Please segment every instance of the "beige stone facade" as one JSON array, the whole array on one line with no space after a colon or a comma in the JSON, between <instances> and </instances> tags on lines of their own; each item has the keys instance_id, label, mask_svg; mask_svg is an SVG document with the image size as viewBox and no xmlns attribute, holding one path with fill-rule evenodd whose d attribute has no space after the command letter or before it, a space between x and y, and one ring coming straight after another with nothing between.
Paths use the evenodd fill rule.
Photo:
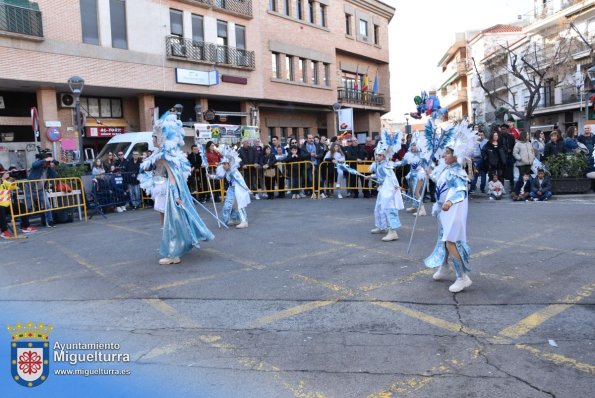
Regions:
<instances>
[{"instance_id":1,"label":"beige stone facade","mask_svg":"<svg viewBox=\"0 0 595 398\"><path fill-rule=\"evenodd\" d=\"M89 127L113 126L130 131L150 131L153 108L160 107L160 113L178 103L184 105L182 120L188 124L203 116L195 113L195 106L200 105L202 113L211 109L217 116L211 123L221 122L220 117L226 117L229 124L258 125L263 141L268 141L271 135L297 135L301 138L307 132L335 136L336 126L332 105L337 102L354 108L354 129L356 133L371 134L380 131L380 116L390 110L388 25L395 9L377 0L286 0L129 0L123 1L125 28L125 46L115 45L109 0L96 0L96 44L87 44L82 19L87 17L81 1L40 0L30 3L31 14L24 14L16 24L0 27L0 132L9 132L15 126L30 126L29 105L38 107L41 124L41 147L52 147L45 137L45 121L60 121L63 145L70 147L78 141L72 104L63 102L63 94L71 94L67 81L72 76L79 75L86 81L82 93L83 112L86 117L84 145L97 151L108 139L89 137ZM177 83L176 67L200 77L198 84ZM17 132L10 146L32 142L32 134ZM31 26L40 14L43 28L41 36ZM203 78L213 71L217 71L217 80L205 83ZM366 71L369 78L368 92L361 92ZM5 141L0 146L0 156L9 147ZM273 53L277 58L277 77L273 65ZM373 93L373 83L378 78L378 89ZM172 18L181 17L179 24Z\"/></svg>"}]
</instances>

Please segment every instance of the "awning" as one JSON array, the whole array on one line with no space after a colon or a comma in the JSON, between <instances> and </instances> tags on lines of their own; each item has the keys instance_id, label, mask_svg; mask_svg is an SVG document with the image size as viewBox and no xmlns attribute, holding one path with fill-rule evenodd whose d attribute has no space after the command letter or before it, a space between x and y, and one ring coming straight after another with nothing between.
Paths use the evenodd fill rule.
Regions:
<instances>
[{"instance_id":1,"label":"awning","mask_svg":"<svg viewBox=\"0 0 595 398\"><path fill-rule=\"evenodd\" d=\"M125 133L126 131L127 124L125 119L87 119L85 122L85 136L93 138L112 137L119 134Z\"/></svg>"},{"instance_id":2,"label":"awning","mask_svg":"<svg viewBox=\"0 0 595 398\"><path fill-rule=\"evenodd\" d=\"M540 130L545 131L550 131L554 129L555 125L553 124L549 124L547 125L541 125L531 126L530 129L532 131Z\"/></svg>"}]
</instances>

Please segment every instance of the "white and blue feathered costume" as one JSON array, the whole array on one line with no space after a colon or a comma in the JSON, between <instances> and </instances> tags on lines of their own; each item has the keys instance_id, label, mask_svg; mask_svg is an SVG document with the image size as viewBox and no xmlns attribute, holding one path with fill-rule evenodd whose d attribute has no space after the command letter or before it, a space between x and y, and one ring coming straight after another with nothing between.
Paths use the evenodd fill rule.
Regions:
<instances>
[{"instance_id":1,"label":"white and blue feathered costume","mask_svg":"<svg viewBox=\"0 0 595 398\"><path fill-rule=\"evenodd\" d=\"M409 151L406 153L401 161L395 162L395 167L400 167L406 165L410 165L410 171L406 176L408 187L409 196L420 201L408 199L409 205L408 211L412 211L418 208L422 202L422 198L418 197L421 195L421 190L426 178L426 174L425 170L428 166L427 154L423 152L425 146L425 138L417 130L413 135L410 145Z\"/></svg>"},{"instance_id":2,"label":"white and blue feathered costume","mask_svg":"<svg viewBox=\"0 0 595 398\"><path fill-rule=\"evenodd\" d=\"M200 248L199 242L211 240L215 237L201 219L194 206L193 199L188 188L187 182L191 167L182 149L184 144L184 131L181 123L175 115L167 112L154 127L153 135L157 140L157 150L141 164L141 172L138 177L141 187L155 199L156 210L164 213L163 233L160 248L160 255L169 258L181 257L194 247ZM179 198L182 204L175 202Z\"/></svg>"},{"instance_id":3,"label":"white and blue feathered costume","mask_svg":"<svg viewBox=\"0 0 595 398\"><path fill-rule=\"evenodd\" d=\"M224 147L222 153L223 157L216 171L216 175L211 176L216 179L224 179L228 182L228 186L222 211L223 222L229 224L248 223L246 208L250 202L250 191L242 175L238 170L241 160L236 150L230 147ZM229 170L226 171L223 167L223 163L229 163ZM235 201L237 204L237 210L234 206Z\"/></svg>"},{"instance_id":4,"label":"white and blue feathered costume","mask_svg":"<svg viewBox=\"0 0 595 398\"><path fill-rule=\"evenodd\" d=\"M401 226L398 211L404 208L402 197L399 188L399 183L394 171L394 163L389 160L395 152L400 150L402 134L399 130L393 137L387 131L383 131L380 142L376 145L375 154L385 154L385 159L381 162L376 161L371 164L370 171L373 173L371 177L377 180L379 185L374 214L376 228L383 230L388 229L395 230Z\"/></svg>"}]
</instances>

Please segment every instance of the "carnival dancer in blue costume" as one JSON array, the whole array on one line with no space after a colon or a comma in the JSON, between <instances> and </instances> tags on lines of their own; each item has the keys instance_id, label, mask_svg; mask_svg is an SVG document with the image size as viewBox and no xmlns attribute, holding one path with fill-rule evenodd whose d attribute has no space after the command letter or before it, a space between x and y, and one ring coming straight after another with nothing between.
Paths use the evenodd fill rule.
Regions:
<instances>
[{"instance_id":1,"label":"carnival dancer in blue costume","mask_svg":"<svg viewBox=\"0 0 595 398\"><path fill-rule=\"evenodd\" d=\"M409 207L405 210L416 215L418 211L420 216L425 216L426 213L421 196L421 191L426 178L425 168L427 168L429 163L425 156L423 149L425 146L423 135L416 131L412 137L409 150L405 155L401 161L395 163L394 167L400 167L404 165L410 165L410 171L406 177L408 184L408 192L412 199L408 200Z\"/></svg>"},{"instance_id":2,"label":"carnival dancer in blue costume","mask_svg":"<svg viewBox=\"0 0 595 398\"><path fill-rule=\"evenodd\" d=\"M236 228L241 229L248 227L248 221L246 209L247 205L251 203L250 196L250 191L242 175L238 170L241 160L236 150L230 147L224 147L222 153L223 157L216 171L215 175L208 176L214 179L226 179L229 185L227 189L222 211L222 215L223 221L228 225L236 225Z\"/></svg>"},{"instance_id":3,"label":"carnival dancer in blue costume","mask_svg":"<svg viewBox=\"0 0 595 398\"><path fill-rule=\"evenodd\" d=\"M436 200L431 213L437 217L439 224L438 240L433 252L424 262L427 267L439 269L433 275L434 280L445 280L450 278L452 271L449 266L448 259L451 256L457 280L449 287L449 291L454 293L459 292L470 286L472 282L468 275L470 271L468 267L470 255L470 248L467 243L466 228L468 205L468 177L461 164L473 154L474 147L477 143L477 137L472 130L468 128L467 123L463 122L455 127L451 128L449 133L444 135L446 142L444 146L443 159L430 175L436 182Z\"/></svg>"},{"instance_id":4,"label":"carnival dancer in blue costume","mask_svg":"<svg viewBox=\"0 0 595 398\"><path fill-rule=\"evenodd\" d=\"M200 248L199 242L211 240L215 237L201 219L194 206L193 199L188 188L187 181L191 168L182 148L184 144L184 131L180 122L175 114L167 112L154 127L153 132L154 144L158 149L141 164L141 172L138 177L141 187L155 198L156 210L162 213L163 232L159 252L162 257L158 263L162 265L177 264L181 262L181 257L194 247Z\"/></svg>"},{"instance_id":5,"label":"carnival dancer in blue costume","mask_svg":"<svg viewBox=\"0 0 595 398\"><path fill-rule=\"evenodd\" d=\"M370 167L370 171L374 174L364 177L367 179L375 179L379 185L377 198L374 212L375 224L375 228L371 230L371 234L376 234L387 233L381 240L386 242L398 240L398 235L396 230L401 226L398 211L404 208L403 202L397 177L394 172L394 163L389 161L393 153L395 145L387 145L385 140L381 139L375 150L375 161ZM397 138L395 141L400 148L400 136L397 132L396 137L390 137L392 142L392 138Z\"/></svg>"}]
</instances>

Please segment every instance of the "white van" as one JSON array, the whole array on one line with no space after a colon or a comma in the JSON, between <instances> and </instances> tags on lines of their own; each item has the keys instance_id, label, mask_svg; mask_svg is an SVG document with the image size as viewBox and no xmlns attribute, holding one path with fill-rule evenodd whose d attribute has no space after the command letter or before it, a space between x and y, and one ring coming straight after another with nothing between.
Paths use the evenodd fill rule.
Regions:
<instances>
[{"instance_id":1,"label":"white van","mask_svg":"<svg viewBox=\"0 0 595 398\"><path fill-rule=\"evenodd\" d=\"M142 153L148 150L154 151L155 149L152 138L152 132L130 132L113 136L96 157L103 160L107 159L107 155L110 151L115 157L119 152L123 152L126 159L132 159L132 152L137 151L142 155ZM189 153L194 142L194 130L189 128L184 128L185 132L185 143L183 151Z\"/></svg>"}]
</instances>

